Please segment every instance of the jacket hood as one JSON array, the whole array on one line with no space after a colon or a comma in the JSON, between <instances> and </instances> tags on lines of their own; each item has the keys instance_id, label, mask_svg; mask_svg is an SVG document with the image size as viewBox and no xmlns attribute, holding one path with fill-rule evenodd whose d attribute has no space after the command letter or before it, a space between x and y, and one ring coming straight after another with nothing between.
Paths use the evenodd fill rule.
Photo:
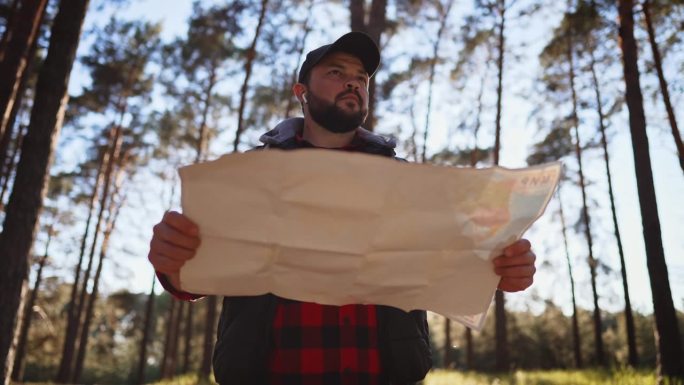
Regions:
<instances>
[{"instance_id":1,"label":"jacket hood","mask_svg":"<svg viewBox=\"0 0 684 385\"><path fill-rule=\"evenodd\" d=\"M270 131L262 135L259 140L267 146L279 146L288 141L293 139L303 129L304 119L300 117L295 118L290 118L283 121ZM375 134L359 126L356 130L356 134L358 138L370 145L386 148L388 150L393 150L396 146L396 139Z\"/></svg>"}]
</instances>

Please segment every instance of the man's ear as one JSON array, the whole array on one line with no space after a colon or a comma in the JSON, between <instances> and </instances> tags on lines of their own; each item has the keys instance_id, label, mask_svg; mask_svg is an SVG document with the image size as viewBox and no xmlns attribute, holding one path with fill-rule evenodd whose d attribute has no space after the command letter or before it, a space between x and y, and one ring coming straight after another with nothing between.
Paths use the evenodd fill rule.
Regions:
<instances>
[{"instance_id":1,"label":"man's ear","mask_svg":"<svg viewBox=\"0 0 684 385\"><path fill-rule=\"evenodd\" d=\"M307 103L306 98L304 95L307 91L307 87L304 84L300 83L295 83L292 89L293 93L300 103L304 104Z\"/></svg>"}]
</instances>

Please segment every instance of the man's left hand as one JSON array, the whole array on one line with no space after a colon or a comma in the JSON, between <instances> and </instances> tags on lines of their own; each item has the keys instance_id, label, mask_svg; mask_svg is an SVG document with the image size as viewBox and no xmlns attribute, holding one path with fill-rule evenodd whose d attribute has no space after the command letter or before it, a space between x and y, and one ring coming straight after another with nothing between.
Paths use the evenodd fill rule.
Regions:
<instances>
[{"instance_id":1,"label":"man's left hand","mask_svg":"<svg viewBox=\"0 0 684 385\"><path fill-rule=\"evenodd\" d=\"M498 287L501 290L507 292L516 292L524 290L531 286L533 282L533 278L536 271L535 265L536 255L532 252L530 242L525 239L521 239L503 249L503 255L497 257L493 260L494 266L494 272L501 277Z\"/></svg>"}]
</instances>

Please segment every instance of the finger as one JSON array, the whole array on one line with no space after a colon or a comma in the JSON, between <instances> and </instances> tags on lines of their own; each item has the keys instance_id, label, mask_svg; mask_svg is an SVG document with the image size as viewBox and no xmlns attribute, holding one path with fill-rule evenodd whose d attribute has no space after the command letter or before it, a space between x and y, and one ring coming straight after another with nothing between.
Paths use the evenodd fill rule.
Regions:
<instances>
[{"instance_id":1,"label":"finger","mask_svg":"<svg viewBox=\"0 0 684 385\"><path fill-rule=\"evenodd\" d=\"M493 261L495 267L509 267L516 266L533 265L536 260L536 255L532 251L528 251L528 252L510 257L502 256L495 258Z\"/></svg>"},{"instance_id":2,"label":"finger","mask_svg":"<svg viewBox=\"0 0 684 385\"><path fill-rule=\"evenodd\" d=\"M163 217L162 222L166 223L180 232L189 235L195 235L195 236L199 234L199 229L197 225L186 216L182 214L175 211L167 211Z\"/></svg>"},{"instance_id":3,"label":"finger","mask_svg":"<svg viewBox=\"0 0 684 385\"><path fill-rule=\"evenodd\" d=\"M180 261L168 258L168 257L156 252L151 252L147 255L149 260L155 269L155 270L164 274L173 274L179 272L180 268L184 265L184 261Z\"/></svg>"},{"instance_id":4,"label":"finger","mask_svg":"<svg viewBox=\"0 0 684 385\"><path fill-rule=\"evenodd\" d=\"M533 283L533 278L529 277L527 278L502 278L498 286L500 290L508 292L516 292L524 290L530 287Z\"/></svg>"},{"instance_id":5,"label":"finger","mask_svg":"<svg viewBox=\"0 0 684 385\"><path fill-rule=\"evenodd\" d=\"M503 255L508 257L512 257L521 254L523 254L531 250L531 243L526 239L521 239L506 247L503 251Z\"/></svg>"},{"instance_id":6,"label":"finger","mask_svg":"<svg viewBox=\"0 0 684 385\"><path fill-rule=\"evenodd\" d=\"M157 237L153 237L152 241L150 243L150 252L158 253L166 256L172 259L181 261L185 261L194 257L195 253L195 250L191 250L184 247L177 246L171 243L165 241Z\"/></svg>"},{"instance_id":7,"label":"finger","mask_svg":"<svg viewBox=\"0 0 684 385\"><path fill-rule=\"evenodd\" d=\"M524 266L505 267L501 268L499 267L495 268L495 273L503 278L522 278L531 277L535 275L536 269L533 265L528 265Z\"/></svg>"},{"instance_id":8,"label":"finger","mask_svg":"<svg viewBox=\"0 0 684 385\"><path fill-rule=\"evenodd\" d=\"M198 236L194 235L189 235L176 229L176 228L170 226L164 222L154 225L153 231L154 235L153 238L157 238L173 245L185 248L191 250L196 250L200 244L200 240Z\"/></svg>"}]
</instances>

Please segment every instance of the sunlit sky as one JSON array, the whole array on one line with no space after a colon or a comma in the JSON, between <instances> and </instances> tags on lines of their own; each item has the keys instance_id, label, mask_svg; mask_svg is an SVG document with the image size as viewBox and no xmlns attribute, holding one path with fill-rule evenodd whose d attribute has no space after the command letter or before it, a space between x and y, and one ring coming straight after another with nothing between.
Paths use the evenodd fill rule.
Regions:
<instances>
[{"instance_id":1,"label":"sunlit sky","mask_svg":"<svg viewBox=\"0 0 684 385\"><path fill-rule=\"evenodd\" d=\"M510 60L505 77L501 165L508 167L523 167L531 144L540 138L535 122L529 119L534 103L544 99L532 91L532 82L538 74L536 57L549 35L551 27L562 15L547 11L546 17L538 17L534 20L545 20L549 24L531 27L522 23L511 22L509 43L519 51L520 60ZM153 271L146 258L152 227L161 217L170 195L170 186L150 182L149 175L135 178L130 198L112 240L113 248L108 257L103 290L107 292L125 288L134 291L149 291ZM652 103L647 99L650 146L665 250L675 305L680 309L684 309L684 239L681 235L681 226L684 222L684 207L680 204L684 186L684 178L677 162L676 152L661 105ZM612 120L611 165L614 176L619 223L623 238L631 297L634 308L641 312L652 312L652 303L643 240L627 115L625 111ZM568 282L559 221L554 215L558 203L554 198L544 215L525 236L531 240L541 262L548 261L537 274L537 282L527 293L507 296L513 308L539 310L537 297L551 298L568 313L570 304L570 287ZM593 231L596 237L595 256L615 270L610 274L600 271L598 281L601 306L612 311L621 310L623 303L617 255L614 245L603 165L598 151L587 152L585 163L590 199L597 208L592 209ZM453 143L460 140L467 141L464 136L451 136L454 113L462 107L461 96L448 87L448 72L439 71L433 101L436 106L431 117L431 130L427 150L434 153L449 144L464 147L471 143ZM163 23L162 38L167 41L184 33L192 4L190 0L146 0L134 2L116 15L125 18L144 18ZM579 306L592 309L588 267L584 260L586 246L581 234L570 231L570 249L576 275ZM308 50L327 43L348 30L348 15L345 11L335 14L320 9L312 36L307 43ZM56 246L52 251L55 261L53 271L57 274L70 274L77 255L76 247ZM426 47L424 36L410 36L408 43L395 41L388 45L384 56L398 57L405 54L404 48ZM565 209L572 223L577 219L580 195L573 187L565 186L563 192ZM87 81L87 74L81 66L76 65L69 90L74 96ZM228 152L232 146L232 132L218 138L212 145L213 155ZM91 10L85 24L86 30L105 23L109 15ZM461 15L469 12L465 1L456 2L452 15L456 28L460 27ZM67 163L83 155L77 149L62 147L58 158ZM418 116L423 116L427 87L422 85L415 90L419 106ZM389 116L376 130L381 133L394 133L396 120ZM481 146L492 138L492 127L483 127ZM654 85L654 74L642 74L642 81ZM89 44L87 38L79 49L81 54L87 51ZM495 112L493 104L485 112L491 118ZM682 92L674 94L676 102L681 102ZM574 161L568 160L568 169L575 170ZM247 137L256 138L261 132L253 132ZM493 80L487 87L495 87ZM487 125L493 118L483 121ZM679 121L684 121L680 111Z\"/></svg>"}]
</instances>

